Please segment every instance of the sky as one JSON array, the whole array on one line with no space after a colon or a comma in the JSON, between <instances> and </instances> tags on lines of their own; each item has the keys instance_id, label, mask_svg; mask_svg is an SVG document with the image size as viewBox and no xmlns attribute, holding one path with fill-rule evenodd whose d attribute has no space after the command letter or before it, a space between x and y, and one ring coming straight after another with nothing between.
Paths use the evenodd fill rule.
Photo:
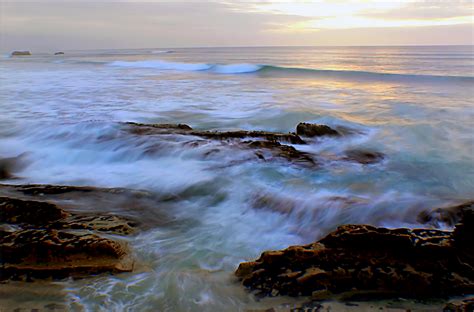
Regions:
<instances>
[{"instance_id":1,"label":"sky","mask_svg":"<svg viewBox=\"0 0 474 312\"><path fill-rule=\"evenodd\" d=\"M88 49L193 47L258 46L328 46L399 45L474 45L474 0L464 1L383 1L301 0L287 1L273 0L251 1L210 0L206 1L114 0L91 1L87 0L0 0L0 47L1 51L22 50L40 51Z\"/></svg>"}]
</instances>

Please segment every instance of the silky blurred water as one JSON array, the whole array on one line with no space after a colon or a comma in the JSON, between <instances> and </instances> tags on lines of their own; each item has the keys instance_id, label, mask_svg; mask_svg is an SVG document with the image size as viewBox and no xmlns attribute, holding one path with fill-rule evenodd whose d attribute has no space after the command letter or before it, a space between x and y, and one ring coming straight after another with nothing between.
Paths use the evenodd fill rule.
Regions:
<instances>
[{"instance_id":1,"label":"silky blurred water","mask_svg":"<svg viewBox=\"0 0 474 312\"><path fill-rule=\"evenodd\" d=\"M128 239L135 251L139 265L134 273L63 282L69 303L76 310L97 311L229 311L273 306L273 300L257 301L241 287L233 276L233 272L241 261L252 259L264 251L314 241L343 223L367 223L375 225L417 227L416 214L423 209L447 205L474 197L474 108L474 57L472 45L447 47L227 48L67 51L63 57L37 53L30 57L3 57L0 61L0 158L24 154L27 165L10 183L40 183L138 188L162 194L186 193L187 197L175 203L156 203L156 210L166 210L176 221L172 226L152 228ZM157 138L126 136L121 129L123 121L185 123L197 129L215 130L248 129L291 132L300 121L346 127L356 131L354 135L318 140L297 148L321 157L325 161L318 169L301 167L282 162L239 161L248 157L245 151L225 150L214 157L203 157L214 145L188 149L180 142L161 142L158 151L150 153ZM354 148L375 150L387 155L383 162L371 166L331 160ZM277 202L262 209L254 205L260 195Z\"/></svg>"}]
</instances>

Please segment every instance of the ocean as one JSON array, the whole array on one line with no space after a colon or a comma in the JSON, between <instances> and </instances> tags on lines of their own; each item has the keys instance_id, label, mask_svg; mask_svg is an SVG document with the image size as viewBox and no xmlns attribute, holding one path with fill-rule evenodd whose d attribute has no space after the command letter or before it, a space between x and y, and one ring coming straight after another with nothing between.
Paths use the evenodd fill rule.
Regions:
<instances>
[{"instance_id":1,"label":"ocean","mask_svg":"<svg viewBox=\"0 0 474 312\"><path fill-rule=\"evenodd\" d=\"M256 258L264 251L313 242L343 224L351 223L414 228L420 225L416 215L424 209L455 204L474 197L474 46L412 46L408 47L279 47L156 49L65 51L65 55L35 53L28 57L1 57L0 62L0 158L22 155L27 165L12 179L2 183L23 184L30 183L132 188L162 194L188 194L179 200L156 203L152 210L141 212L141 217L151 222L163 211L175 220L170 226L154 226L127 239L139 264L135 272L56 282L53 290L40 297L16 294L12 300L38 302L58 297L59 288L63 301L78 311L233 311L274 306L277 299L258 300L245 291L233 274L240 262ZM123 135L122 122L159 123L183 123L199 130L256 130L294 132L299 121L351 129L351 135L316 139L305 145L294 145L297 149L315 156L318 167L299 166L283 160L269 161L248 160L249 152L225 147L219 142L208 142L201 146L187 146L185 142ZM371 165L342 160L345 152L353 149L374 151L385 154L383 161ZM272 203L261 205L262 198Z\"/></svg>"}]
</instances>

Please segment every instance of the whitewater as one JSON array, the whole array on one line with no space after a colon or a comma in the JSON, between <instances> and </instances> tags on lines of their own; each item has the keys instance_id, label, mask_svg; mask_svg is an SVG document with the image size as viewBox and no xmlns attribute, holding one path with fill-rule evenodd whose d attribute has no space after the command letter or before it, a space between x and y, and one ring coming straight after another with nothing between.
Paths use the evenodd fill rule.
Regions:
<instances>
[{"instance_id":1,"label":"whitewater","mask_svg":"<svg viewBox=\"0 0 474 312\"><path fill-rule=\"evenodd\" d=\"M56 282L39 291L32 285L31 295L12 295L11 304L63 302L76 311L238 311L269 308L282 303L294 303L295 299L283 298L256 299L243 289L233 274L239 263L256 258L264 251L313 242L343 224L352 223L391 227L418 227L417 214L424 209L458 203L474 197L474 108L474 54L472 46L413 46L409 47L304 47L220 48L65 51L65 55L55 56L50 53L35 53L30 57L4 57L0 59L0 158L21 156L24 166L15 173L16 178L1 182L13 184L30 183L129 188L149 191L162 196L184 194L182 200L159 203L149 211L141 211L141 219L153 223L158 213L165 212L175 220L171 226L155 226L128 238L138 263L135 272ZM225 149L215 155L212 151L222 147L217 143L187 149L183 141L157 141L122 135L123 122L158 123L184 123L198 130L260 130L292 133L299 122L319 123L351 130L350 136L315 139L306 145L293 145L300 150L317 156L320 164L317 169L278 162L249 161L247 152ZM368 149L385 154L383 162L368 165L336 161L350 149ZM255 204L263 194L278 203L261 208Z\"/></svg>"}]
</instances>

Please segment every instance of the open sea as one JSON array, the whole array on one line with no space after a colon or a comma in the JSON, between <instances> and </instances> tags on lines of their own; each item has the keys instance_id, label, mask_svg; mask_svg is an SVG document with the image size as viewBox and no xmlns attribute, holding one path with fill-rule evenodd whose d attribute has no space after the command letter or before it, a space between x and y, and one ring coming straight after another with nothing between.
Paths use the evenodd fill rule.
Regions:
<instances>
[{"instance_id":1,"label":"open sea","mask_svg":"<svg viewBox=\"0 0 474 312\"><path fill-rule=\"evenodd\" d=\"M170 226L155 226L127 239L139 264L135 272L56 282L53 290L40 297L19 292L9 300L21 303L55 300L61 292L62 300L76 311L239 311L268 308L294 299L285 298L257 300L242 287L233 274L239 263L256 258L264 251L313 242L343 224L359 223L390 227L418 227L417 214L424 209L446 206L474 198L474 46L411 46L407 47L289 47L161 49L66 51L64 55L34 53L28 57L10 57L6 55L0 58L0 158L21 155L27 165L12 179L2 183L23 184L30 183L121 187L144 190L159 194L188 194L179 201L159 202L140 216L151 223L159 211L168 214L176 221ZM313 154L318 160L318 168L301 167L286 161L249 161L247 152L223 148L219 142L210 142L198 147L186 146L185 142L157 141L151 137L123 136L121 122L184 123L198 130L258 130L293 132L300 121L353 129L353 135L323 138L295 148ZM385 154L383 162L367 165L337 160L350 149L372 150ZM275 204L255 205L264 196ZM99 212L101 207L90 207Z\"/></svg>"}]
</instances>

